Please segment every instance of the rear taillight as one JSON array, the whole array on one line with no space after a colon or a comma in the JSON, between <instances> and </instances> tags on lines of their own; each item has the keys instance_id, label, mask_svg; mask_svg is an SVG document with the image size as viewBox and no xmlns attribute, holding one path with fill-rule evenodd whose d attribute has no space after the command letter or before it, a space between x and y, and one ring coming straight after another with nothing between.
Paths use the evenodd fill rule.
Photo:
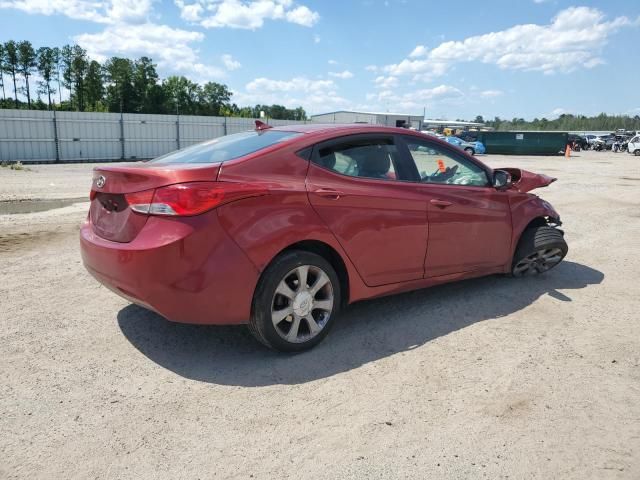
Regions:
<instances>
[{"instance_id":1,"label":"rear taillight","mask_svg":"<svg viewBox=\"0 0 640 480\"><path fill-rule=\"evenodd\" d=\"M135 211L139 213L149 213L150 207L153 199L154 189L150 189L145 191L125 194L125 198L130 208Z\"/></svg>"},{"instance_id":2,"label":"rear taillight","mask_svg":"<svg viewBox=\"0 0 640 480\"><path fill-rule=\"evenodd\" d=\"M133 193L124 194L128 204L133 211L140 213L154 215L187 216L199 215L222 204L241 199L266 194L265 187L248 184L225 183L219 182L191 182L179 184Z\"/></svg>"}]
</instances>

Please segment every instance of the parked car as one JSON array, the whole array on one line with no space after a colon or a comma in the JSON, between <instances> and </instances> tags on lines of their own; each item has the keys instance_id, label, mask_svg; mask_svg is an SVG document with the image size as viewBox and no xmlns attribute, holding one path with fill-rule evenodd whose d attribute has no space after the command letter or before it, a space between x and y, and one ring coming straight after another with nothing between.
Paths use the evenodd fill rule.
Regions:
<instances>
[{"instance_id":1,"label":"parked car","mask_svg":"<svg viewBox=\"0 0 640 480\"><path fill-rule=\"evenodd\" d=\"M247 324L257 339L269 347L284 351L300 351L314 346L325 337L342 308L356 301L489 274L538 275L558 265L567 253L559 215L550 204L528 191L550 184L556 179L514 168L493 169L445 141L405 129L368 125L306 125L272 128L257 121L256 130L222 137L142 163L95 167L90 199L90 211L80 231L81 253L85 267L100 282L118 295L176 322L203 324Z\"/></svg>"},{"instance_id":2,"label":"parked car","mask_svg":"<svg viewBox=\"0 0 640 480\"><path fill-rule=\"evenodd\" d=\"M469 142L473 142L478 141L478 137L480 133L479 131L461 131L463 132L459 132L456 136L457 137L464 141Z\"/></svg>"},{"instance_id":3,"label":"parked car","mask_svg":"<svg viewBox=\"0 0 640 480\"><path fill-rule=\"evenodd\" d=\"M428 135L433 136L437 138L443 139L446 137L442 134L438 133L434 131L428 130L422 130L421 133Z\"/></svg>"},{"instance_id":4,"label":"parked car","mask_svg":"<svg viewBox=\"0 0 640 480\"><path fill-rule=\"evenodd\" d=\"M575 134L568 134L568 141L572 148L573 149L578 151L582 149L586 149L589 148L589 141L585 137Z\"/></svg>"},{"instance_id":5,"label":"parked car","mask_svg":"<svg viewBox=\"0 0 640 480\"><path fill-rule=\"evenodd\" d=\"M448 143L452 144L461 149L472 155L479 154L484 154L486 151L485 147L483 143L478 141L472 142L467 142L457 137L453 136L449 136L444 138Z\"/></svg>"},{"instance_id":6,"label":"parked car","mask_svg":"<svg viewBox=\"0 0 640 480\"><path fill-rule=\"evenodd\" d=\"M615 136L611 135L603 135L596 138L593 143L592 148L596 150L611 150L614 142L615 142Z\"/></svg>"},{"instance_id":7,"label":"parked car","mask_svg":"<svg viewBox=\"0 0 640 480\"><path fill-rule=\"evenodd\" d=\"M627 151L632 154L636 156L640 156L640 135L639 135L637 136L636 136L630 140L627 146Z\"/></svg>"},{"instance_id":8,"label":"parked car","mask_svg":"<svg viewBox=\"0 0 640 480\"><path fill-rule=\"evenodd\" d=\"M593 145L594 142L597 138L597 136L592 134L588 134L584 136L585 140L586 138L589 148Z\"/></svg>"}]
</instances>

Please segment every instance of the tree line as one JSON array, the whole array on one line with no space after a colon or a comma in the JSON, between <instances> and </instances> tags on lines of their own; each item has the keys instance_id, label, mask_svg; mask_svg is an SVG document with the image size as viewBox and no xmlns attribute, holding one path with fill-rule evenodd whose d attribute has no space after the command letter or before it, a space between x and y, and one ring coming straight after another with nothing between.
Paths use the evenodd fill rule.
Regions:
<instances>
[{"instance_id":1,"label":"tree line","mask_svg":"<svg viewBox=\"0 0 640 480\"><path fill-rule=\"evenodd\" d=\"M522 118L514 118L511 120L502 119L496 116L493 120L485 120L482 116L478 115L474 121L484 123L498 131L521 130L547 130L570 131L609 131L613 132L617 129L636 130L640 130L640 115L631 116L627 115L609 115L602 113L596 116L588 117L583 115L563 114L557 118L552 120L535 118L531 121L527 121Z\"/></svg>"},{"instance_id":2,"label":"tree line","mask_svg":"<svg viewBox=\"0 0 640 480\"><path fill-rule=\"evenodd\" d=\"M78 45L66 45L62 47L42 47L35 49L30 41L8 41L0 44L0 108L21 108L51 110L106 112L231 116L258 118L262 112L271 119L306 120L307 116L303 107L289 109L281 105L256 105L252 107L240 107L231 102L232 93L226 85L214 82L207 82L201 85L183 76L170 76L161 80L151 58L144 56L134 60L121 57L112 57L102 64L88 57L87 51ZM34 86L32 78L35 74L39 76Z\"/></svg>"}]
</instances>

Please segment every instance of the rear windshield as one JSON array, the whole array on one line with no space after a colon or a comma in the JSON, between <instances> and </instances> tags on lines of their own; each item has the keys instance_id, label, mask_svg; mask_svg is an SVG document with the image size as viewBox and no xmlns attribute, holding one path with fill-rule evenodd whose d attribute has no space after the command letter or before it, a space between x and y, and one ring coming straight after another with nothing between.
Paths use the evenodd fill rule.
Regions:
<instances>
[{"instance_id":1,"label":"rear windshield","mask_svg":"<svg viewBox=\"0 0 640 480\"><path fill-rule=\"evenodd\" d=\"M295 137L302 134L296 132L278 131L250 131L221 137L161 156L151 161L151 163L163 164L186 163L218 163L241 157Z\"/></svg>"}]
</instances>

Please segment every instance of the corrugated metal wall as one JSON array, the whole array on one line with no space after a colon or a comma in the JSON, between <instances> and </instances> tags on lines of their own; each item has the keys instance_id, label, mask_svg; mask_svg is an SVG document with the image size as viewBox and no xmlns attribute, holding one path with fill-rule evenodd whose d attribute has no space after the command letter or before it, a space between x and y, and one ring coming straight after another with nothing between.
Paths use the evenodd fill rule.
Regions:
<instances>
[{"instance_id":1,"label":"corrugated metal wall","mask_svg":"<svg viewBox=\"0 0 640 480\"><path fill-rule=\"evenodd\" d=\"M319 123L336 123L341 124L360 123L375 124L379 122L375 114L351 112L333 112L331 113L315 115L312 118L313 121Z\"/></svg>"},{"instance_id":2,"label":"corrugated metal wall","mask_svg":"<svg viewBox=\"0 0 640 480\"><path fill-rule=\"evenodd\" d=\"M148 159L213 138L254 128L254 119L230 117L187 116L77 112L61 112L3 109L0 113L0 161L42 162L48 161L96 161ZM282 120L268 120L273 126L302 123Z\"/></svg>"}]
</instances>

